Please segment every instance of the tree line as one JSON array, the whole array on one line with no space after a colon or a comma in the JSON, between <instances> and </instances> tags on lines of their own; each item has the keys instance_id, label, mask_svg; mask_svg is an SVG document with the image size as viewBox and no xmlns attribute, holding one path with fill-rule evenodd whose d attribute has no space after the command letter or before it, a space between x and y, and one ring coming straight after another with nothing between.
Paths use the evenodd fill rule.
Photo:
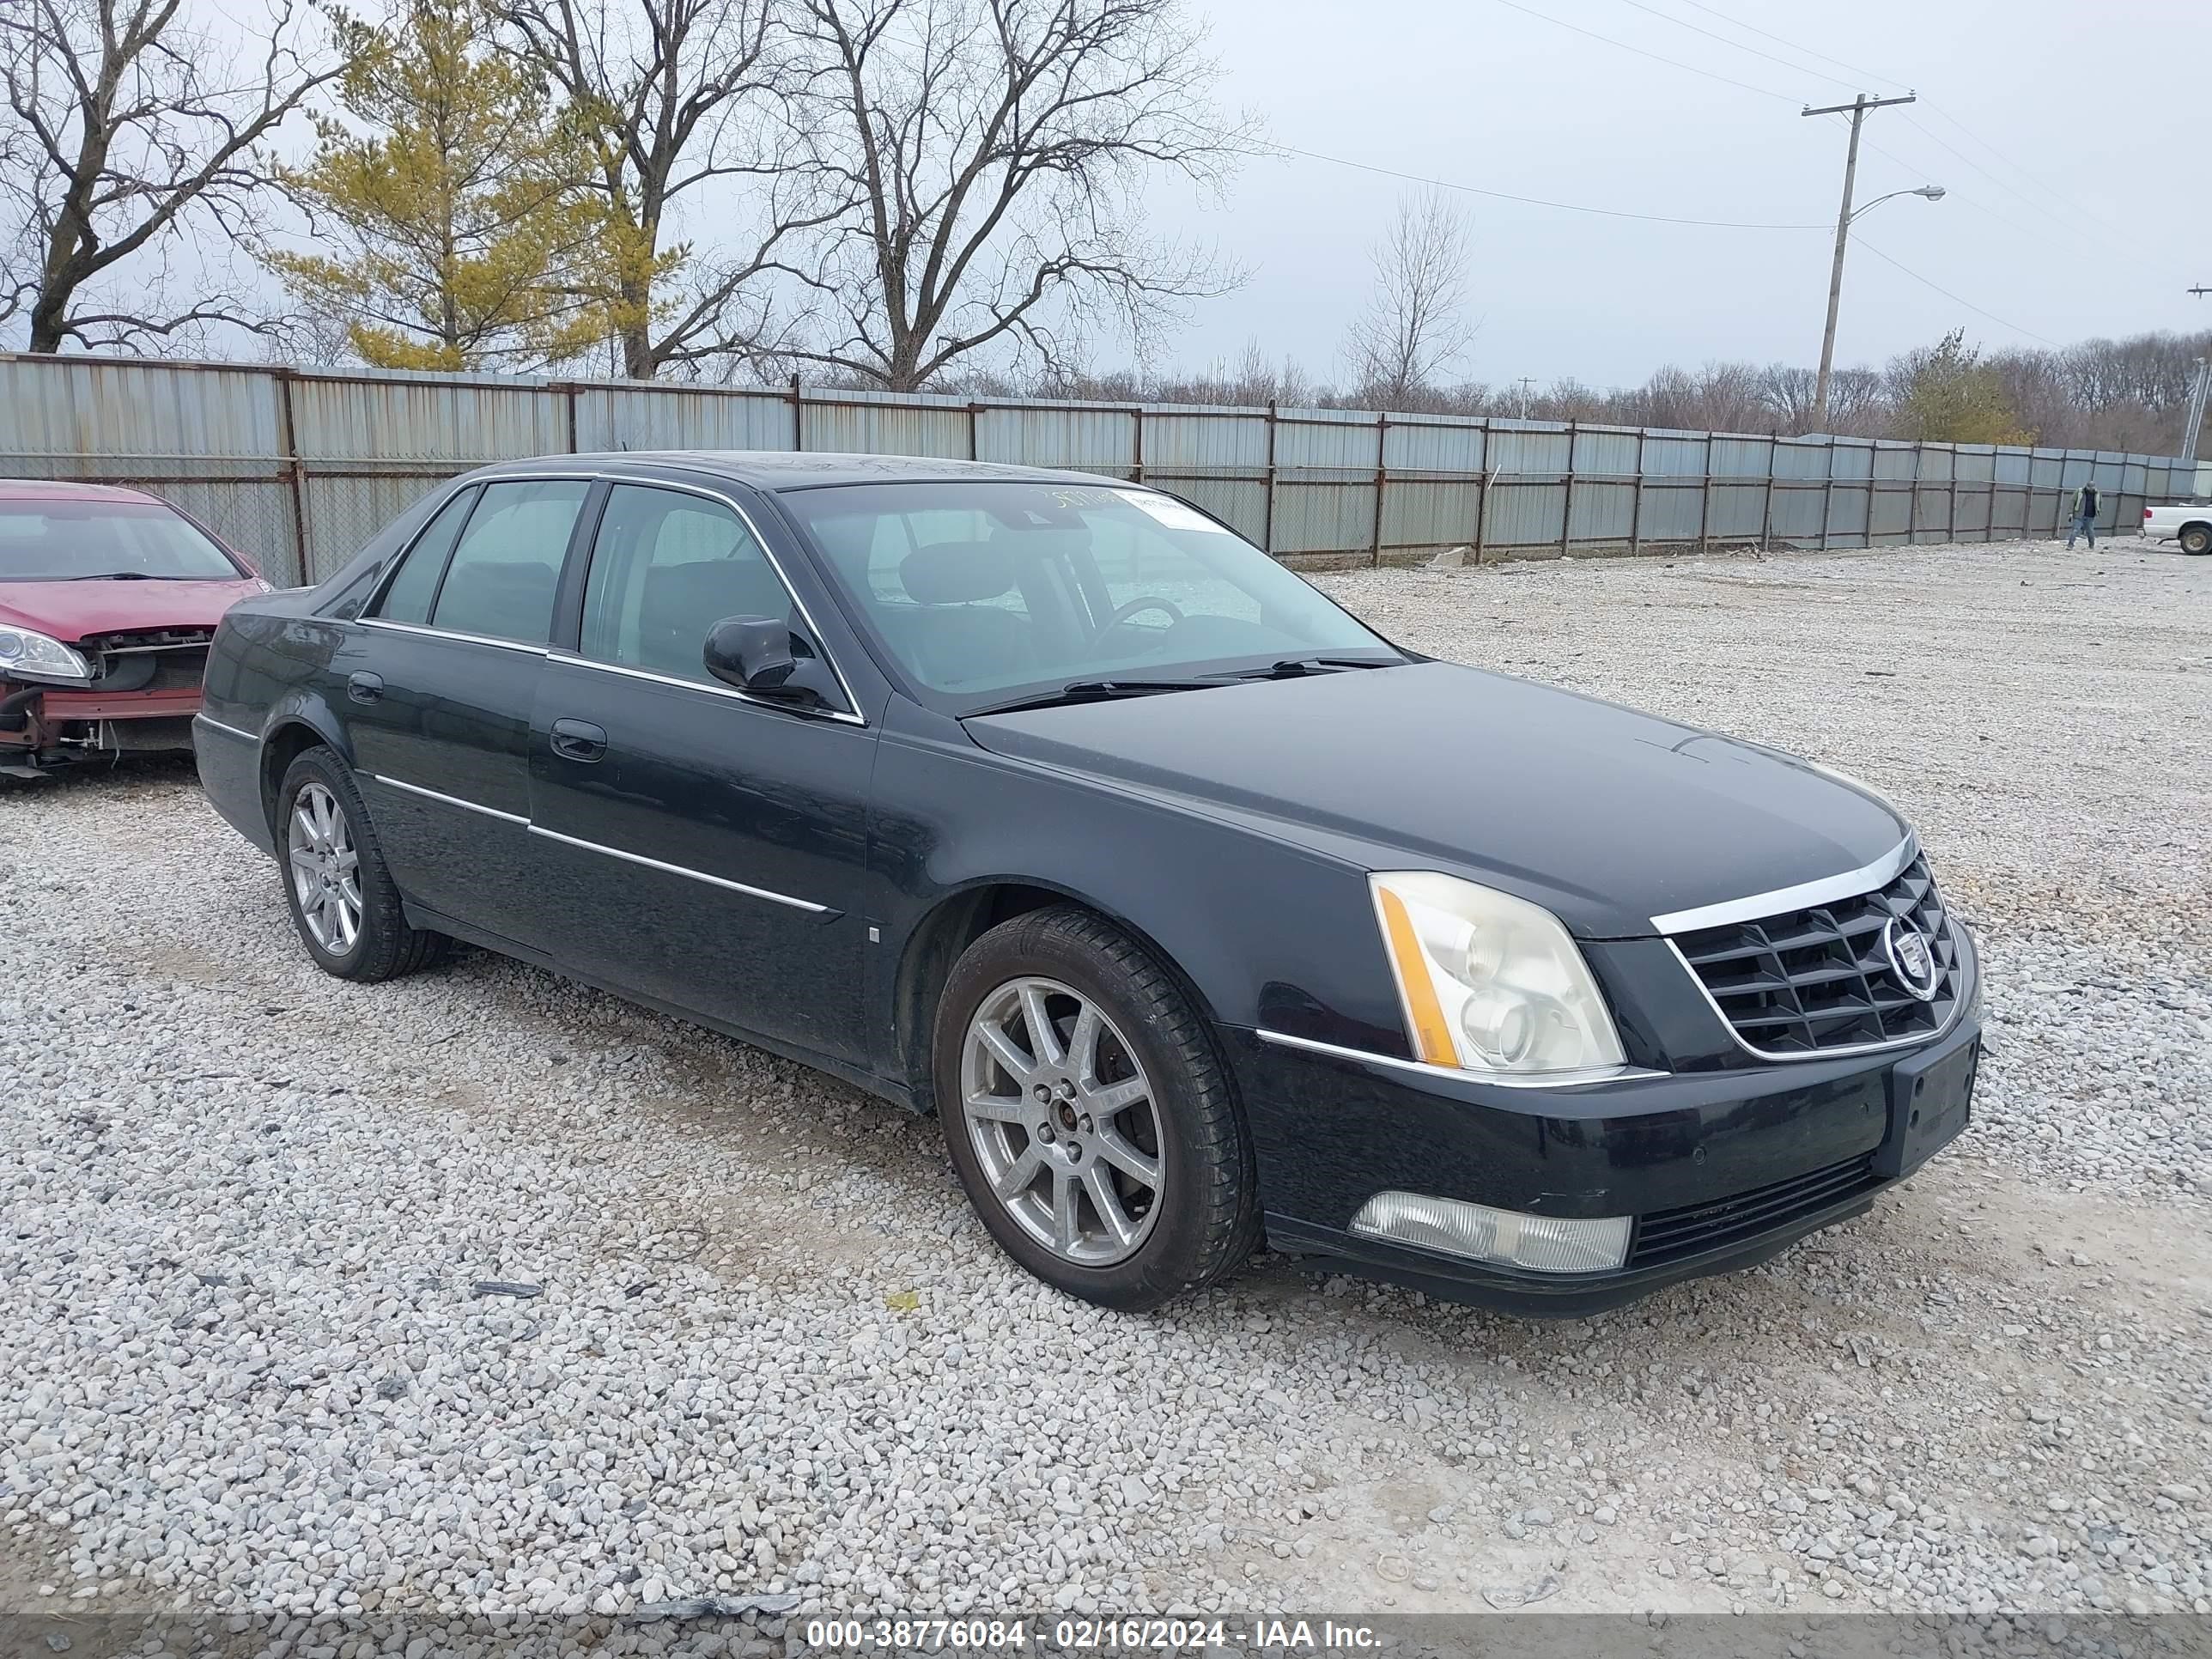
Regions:
<instances>
[{"instance_id":1,"label":"tree line","mask_svg":"<svg viewBox=\"0 0 2212 1659\"><path fill-rule=\"evenodd\" d=\"M1248 275L1203 246L1158 235L1144 216L1146 189L1175 179L1217 200L1243 161L1267 149L1256 120L1219 107L1217 70L1182 0L400 0L371 17L333 0L281 0L249 21L213 0L6 0L0 11L0 331L33 350L229 351L244 332L275 359L427 369L541 371L758 383L799 374L825 385L1123 399L1336 405L1791 434L1810 426L1814 373L1790 364L1663 368L1639 387L1487 386L1464 380L1480 258L1465 222L1436 191L1407 198L1375 248L1372 295L1347 327L1333 380L1251 350L1198 375L1092 368L1101 341L1147 365L1194 301L1232 291ZM1827 427L1844 434L2160 451L2175 445L2193 365L2212 337L2150 334L2051 350L1980 351L1957 332L1887 365L1836 374Z\"/></svg>"},{"instance_id":2,"label":"tree line","mask_svg":"<svg viewBox=\"0 0 2212 1659\"><path fill-rule=\"evenodd\" d=\"M513 370L587 365L641 379L672 372L729 380L799 368L906 391L983 359L1066 373L1102 331L1142 343L1242 274L1146 225L1139 187L1165 173L1216 189L1256 143L1256 126L1214 106L1215 67L1178 0L397 0L382 17L287 0L249 28L204 0L15 0L0 8L0 326L19 329L30 350L150 349L246 329L288 355L398 368Z\"/></svg>"}]
</instances>

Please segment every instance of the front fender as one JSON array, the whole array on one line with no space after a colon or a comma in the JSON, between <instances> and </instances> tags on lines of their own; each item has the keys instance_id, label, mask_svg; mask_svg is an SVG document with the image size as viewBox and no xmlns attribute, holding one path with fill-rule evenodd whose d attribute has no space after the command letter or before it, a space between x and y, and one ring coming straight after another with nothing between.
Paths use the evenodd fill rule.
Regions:
<instances>
[{"instance_id":1,"label":"front fender","mask_svg":"<svg viewBox=\"0 0 2212 1659\"><path fill-rule=\"evenodd\" d=\"M954 728L941 733L885 732L877 765L872 861L880 883L888 958L902 963L942 906L991 886L1017 884L1060 894L1093 908L1154 946L1179 971L1208 1020L1231 1028L1266 1027L1392 1055L1409 1054L1394 982L1374 918L1364 869L1231 822L975 747Z\"/></svg>"}]
</instances>

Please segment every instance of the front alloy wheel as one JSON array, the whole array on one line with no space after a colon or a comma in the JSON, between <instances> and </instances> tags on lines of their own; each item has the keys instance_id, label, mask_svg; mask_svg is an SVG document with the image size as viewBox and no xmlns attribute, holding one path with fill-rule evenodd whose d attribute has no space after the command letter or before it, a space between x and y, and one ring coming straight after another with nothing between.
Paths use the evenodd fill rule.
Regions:
<instances>
[{"instance_id":1,"label":"front alloy wheel","mask_svg":"<svg viewBox=\"0 0 2212 1659\"><path fill-rule=\"evenodd\" d=\"M985 999L969 1023L963 1068L961 1107L969 1135L993 1195L1028 1237L1066 1261L1096 1267L1122 1261L1140 1249L1158 1218L1162 1177L1159 1135L1150 1083L1123 1036L1097 1005L1062 982L1026 976L1003 984Z\"/></svg>"},{"instance_id":2,"label":"front alloy wheel","mask_svg":"<svg viewBox=\"0 0 2212 1659\"><path fill-rule=\"evenodd\" d=\"M1259 1242L1260 1215L1254 1152L1226 1070L1207 1026L1164 960L1093 911L1058 903L1014 917L975 939L954 966L939 1001L933 1035L933 1089L954 1168L988 1232L1009 1255L1047 1284L1105 1307L1140 1311L1217 1282L1240 1267Z\"/></svg>"},{"instance_id":3,"label":"front alloy wheel","mask_svg":"<svg viewBox=\"0 0 2212 1659\"><path fill-rule=\"evenodd\" d=\"M343 808L324 782L313 779L303 784L294 799L289 824L289 866L301 920L313 943L331 957L343 957L351 951L360 934L362 914L358 856Z\"/></svg>"}]
</instances>

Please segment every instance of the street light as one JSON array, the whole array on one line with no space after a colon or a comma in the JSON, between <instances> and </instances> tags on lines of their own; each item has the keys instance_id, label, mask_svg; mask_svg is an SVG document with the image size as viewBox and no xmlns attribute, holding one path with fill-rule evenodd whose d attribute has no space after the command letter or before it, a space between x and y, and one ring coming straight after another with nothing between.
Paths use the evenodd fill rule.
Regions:
<instances>
[{"instance_id":1,"label":"street light","mask_svg":"<svg viewBox=\"0 0 2212 1659\"><path fill-rule=\"evenodd\" d=\"M1948 193L1945 187L1936 185L1927 185L1919 187L1893 191L1875 199L1854 210L1850 216L1852 222L1881 203L1899 195L1915 195L1932 201L1940 200Z\"/></svg>"},{"instance_id":2,"label":"street light","mask_svg":"<svg viewBox=\"0 0 2212 1659\"><path fill-rule=\"evenodd\" d=\"M1822 349L1816 384L1814 423L1816 429L1826 429L1829 398L1843 269L1850 228L1858 218L1882 203L1899 196L1911 195L1937 202L1947 193L1944 186L1931 184L1889 192L1854 209L1850 199L1856 160L1856 132L1854 128L1850 165L1847 165L1844 206L1838 225Z\"/></svg>"}]
</instances>

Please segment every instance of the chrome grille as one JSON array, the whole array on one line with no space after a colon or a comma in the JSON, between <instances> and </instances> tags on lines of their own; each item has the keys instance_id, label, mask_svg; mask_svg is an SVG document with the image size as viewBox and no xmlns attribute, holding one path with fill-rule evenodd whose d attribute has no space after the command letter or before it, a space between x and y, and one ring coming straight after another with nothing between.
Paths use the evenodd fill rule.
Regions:
<instances>
[{"instance_id":1,"label":"chrome grille","mask_svg":"<svg viewBox=\"0 0 2212 1659\"><path fill-rule=\"evenodd\" d=\"M1679 933L1671 941L1742 1043L1764 1057L1796 1059L1832 1051L1890 1046L1931 1036L1949 1024L1957 997L1957 941L1924 859L1917 856L1896 877L1874 891L1770 916ZM1885 933L1893 920L1910 921L1928 937L1937 971L1933 999L1918 998L1895 973L1885 947Z\"/></svg>"}]
</instances>

